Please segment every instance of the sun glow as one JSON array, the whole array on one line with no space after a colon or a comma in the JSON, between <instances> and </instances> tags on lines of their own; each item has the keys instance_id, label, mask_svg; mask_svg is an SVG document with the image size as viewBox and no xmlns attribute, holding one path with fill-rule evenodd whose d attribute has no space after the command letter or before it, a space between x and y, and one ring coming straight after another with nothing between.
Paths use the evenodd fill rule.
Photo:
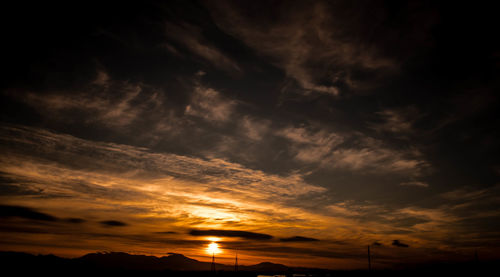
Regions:
<instances>
[{"instance_id":1,"label":"sun glow","mask_svg":"<svg viewBox=\"0 0 500 277\"><path fill-rule=\"evenodd\" d=\"M217 254L223 252L219 249L219 245L215 242L210 242L212 243L208 244L207 249L206 248L207 253L212 254Z\"/></svg>"}]
</instances>

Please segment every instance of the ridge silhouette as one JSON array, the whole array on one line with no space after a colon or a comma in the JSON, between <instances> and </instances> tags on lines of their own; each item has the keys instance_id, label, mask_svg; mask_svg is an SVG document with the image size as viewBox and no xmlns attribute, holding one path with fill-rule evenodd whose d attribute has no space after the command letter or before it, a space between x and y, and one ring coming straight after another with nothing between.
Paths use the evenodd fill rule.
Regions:
<instances>
[{"instance_id":1,"label":"ridge silhouette","mask_svg":"<svg viewBox=\"0 0 500 277\"><path fill-rule=\"evenodd\" d=\"M32 276L139 276L211 276L215 275L223 277L235 276L244 277L256 277L260 275L305 276L315 276L319 277L334 276L420 276L427 274L459 275L480 276L489 272L496 272L498 260L486 261L472 260L468 262L443 263L416 265L401 265L393 269L377 270L332 270L312 268L290 267L280 264L264 262L248 266L238 265L238 271L234 271L234 265L216 264L218 272L210 273L211 262L203 262L175 253L163 257L136 255L120 252L90 253L78 258L63 258L52 255L36 255L18 252L0 252L0 264L1 272L10 276Z\"/></svg>"}]
</instances>

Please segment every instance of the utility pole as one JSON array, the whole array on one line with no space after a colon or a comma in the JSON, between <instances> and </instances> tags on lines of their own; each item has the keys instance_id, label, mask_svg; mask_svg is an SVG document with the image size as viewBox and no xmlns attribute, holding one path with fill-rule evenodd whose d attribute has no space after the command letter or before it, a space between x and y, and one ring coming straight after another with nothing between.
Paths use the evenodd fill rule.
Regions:
<instances>
[{"instance_id":1,"label":"utility pole","mask_svg":"<svg viewBox=\"0 0 500 277\"><path fill-rule=\"evenodd\" d=\"M370 247L369 244L367 248L368 250L368 267L370 273L371 270L371 262L370 251Z\"/></svg>"},{"instance_id":2,"label":"utility pole","mask_svg":"<svg viewBox=\"0 0 500 277\"><path fill-rule=\"evenodd\" d=\"M215 265L215 256L213 251L213 253L211 267L211 272L214 273L216 272Z\"/></svg>"},{"instance_id":3,"label":"utility pole","mask_svg":"<svg viewBox=\"0 0 500 277\"><path fill-rule=\"evenodd\" d=\"M238 258L237 253L236 251L235 262L235 272L239 271L238 270Z\"/></svg>"}]
</instances>

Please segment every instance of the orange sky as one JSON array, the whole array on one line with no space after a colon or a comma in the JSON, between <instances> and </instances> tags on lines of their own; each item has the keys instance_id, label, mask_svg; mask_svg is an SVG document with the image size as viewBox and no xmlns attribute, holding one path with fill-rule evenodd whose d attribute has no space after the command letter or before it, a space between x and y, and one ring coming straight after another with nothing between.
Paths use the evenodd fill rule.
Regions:
<instances>
[{"instance_id":1,"label":"orange sky","mask_svg":"<svg viewBox=\"0 0 500 277\"><path fill-rule=\"evenodd\" d=\"M4 249L71 256L76 256L95 251L119 251L163 256L170 252L181 253L200 260L209 260L206 250L211 236L194 236L189 233L193 230L234 230L268 235L271 239L248 236L217 237L221 252L217 254L217 261L231 263L237 249L242 265L270 261L291 265L351 268L363 265L367 245L378 242L381 246L373 246L374 266L382 266L394 256L410 260L421 257L430 248L436 249L435 259L456 251L438 241L453 232L450 224L456 219L445 210L406 208L384 214L388 219L402 215L430 217L430 222L414 225L407 234L387 235L395 227L390 220L384 223L372 221L364 222L350 218L354 214L363 213L365 209L383 211L383 207L369 204L363 207L352 206L348 203L327 206L319 210L309 209L295 205L298 197L306 195L321 198L324 189L307 183L299 173L283 176L269 174L219 159L203 159L167 154L151 153L148 149L110 143L97 143L61 134L31 128L3 127L3 133L15 134L15 139L2 137L12 142L13 148L5 149L0 161L0 165L5 175L14 177L28 186L24 189L34 191L31 195L1 197L2 204L31 208L35 211L53 216L57 220L35 221L25 218L10 218L2 223L5 227L2 243ZM408 248L391 247L392 241L397 239L412 246ZM285 240L297 236L307 238L299 241ZM23 149L35 149L29 156L23 153ZM69 218L78 219L82 222L72 223ZM44 158L32 153L40 153L51 158ZM111 220L121 224L105 224Z\"/></svg>"}]
</instances>

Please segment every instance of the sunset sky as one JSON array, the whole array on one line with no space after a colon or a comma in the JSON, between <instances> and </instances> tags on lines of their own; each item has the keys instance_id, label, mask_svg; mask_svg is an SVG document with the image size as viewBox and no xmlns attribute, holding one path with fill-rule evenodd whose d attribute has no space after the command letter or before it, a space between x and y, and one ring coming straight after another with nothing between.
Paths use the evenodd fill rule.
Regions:
<instances>
[{"instance_id":1,"label":"sunset sky","mask_svg":"<svg viewBox=\"0 0 500 277\"><path fill-rule=\"evenodd\" d=\"M405 1L152 1L109 4L69 1L65 4L14 4L4 7L0 108L0 251L18 251L74 257L97 251L114 251L161 256L176 252L203 261L211 261L214 244L218 245L217 262L231 264L237 251L240 264L248 265L268 261L287 265L341 269L366 268L367 245L371 247L374 268L386 268L400 264L473 260L475 250L481 259L500 258L500 136L499 129L500 47L496 41L498 22L495 8L482 5Z\"/></svg>"}]
</instances>

